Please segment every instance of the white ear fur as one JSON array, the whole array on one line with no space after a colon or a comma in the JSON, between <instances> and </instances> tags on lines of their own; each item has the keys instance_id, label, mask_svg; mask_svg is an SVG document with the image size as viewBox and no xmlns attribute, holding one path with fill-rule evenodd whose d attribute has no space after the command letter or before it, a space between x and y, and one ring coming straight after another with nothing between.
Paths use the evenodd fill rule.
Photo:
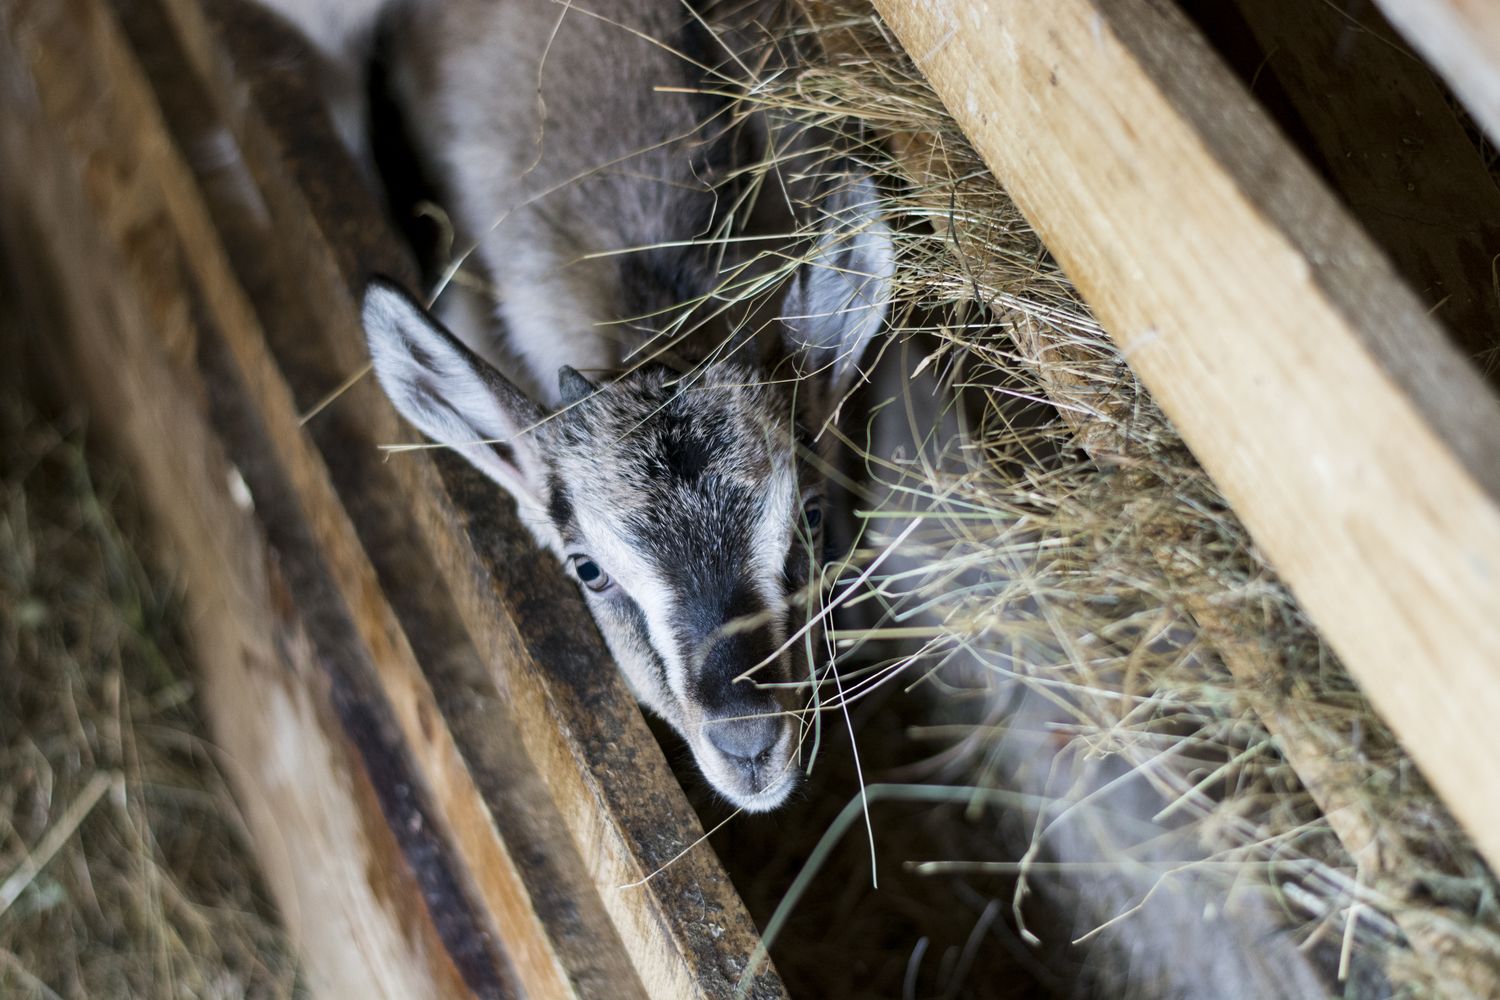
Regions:
<instances>
[{"instance_id":1,"label":"white ear fur","mask_svg":"<svg viewBox=\"0 0 1500 1000\"><path fill-rule=\"evenodd\" d=\"M871 339L880 331L888 311L895 266L892 232L878 217L878 190L868 177L859 177L840 187L823 204L827 224L810 257L794 277L782 305L782 320L789 350L804 357L803 372L818 374L830 387L829 399L840 399L859 370L857 362Z\"/></svg>"},{"instance_id":2,"label":"white ear fur","mask_svg":"<svg viewBox=\"0 0 1500 1000\"><path fill-rule=\"evenodd\" d=\"M427 315L419 305L395 285L378 278L367 287L361 313L376 377L398 411L430 438L464 455L474 466L512 493L523 507L537 506L544 474L534 435L523 433L535 427L544 416L540 408Z\"/></svg>"}]
</instances>

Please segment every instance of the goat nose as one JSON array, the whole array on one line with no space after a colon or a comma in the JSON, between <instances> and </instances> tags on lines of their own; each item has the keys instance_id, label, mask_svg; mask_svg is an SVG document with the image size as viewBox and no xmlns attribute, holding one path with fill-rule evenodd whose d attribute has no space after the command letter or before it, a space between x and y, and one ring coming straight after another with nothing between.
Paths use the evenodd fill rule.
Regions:
<instances>
[{"instance_id":1,"label":"goat nose","mask_svg":"<svg viewBox=\"0 0 1500 1000\"><path fill-rule=\"evenodd\" d=\"M759 759L775 746L781 734L781 720L778 716L765 715L757 717L710 720L705 725L705 732L710 742L727 757L749 764L762 763Z\"/></svg>"}]
</instances>

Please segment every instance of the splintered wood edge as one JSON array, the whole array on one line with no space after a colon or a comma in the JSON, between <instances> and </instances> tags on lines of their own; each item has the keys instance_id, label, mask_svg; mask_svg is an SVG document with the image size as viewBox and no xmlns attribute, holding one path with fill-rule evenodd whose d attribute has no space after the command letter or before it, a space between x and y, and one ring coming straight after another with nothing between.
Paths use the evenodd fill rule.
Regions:
<instances>
[{"instance_id":1,"label":"splintered wood edge","mask_svg":"<svg viewBox=\"0 0 1500 1000\"><path fill-rule=\"evenodd\" d=\"M1500 7L1491 0L1375 0L1386 17L1445 80L1495 144L1500 145Z\"/></svg>"},{"instance_id":2,"label":"splintered wood edge","mask_svg":"<svg viewBox=\"0 0 1500 1000\"><path fill-rule=\"evenodd\" d=\"M1132 366L1491 864L1500 861L1500 687L1494 672L1500 648L1500 406L1366 238L1286 145L1258 108L1175 9L1141 0L1056 0L1048 5L996 0L875 0L878 8L1002 183L1074 280Z\"/></svg>"}]
</instances>

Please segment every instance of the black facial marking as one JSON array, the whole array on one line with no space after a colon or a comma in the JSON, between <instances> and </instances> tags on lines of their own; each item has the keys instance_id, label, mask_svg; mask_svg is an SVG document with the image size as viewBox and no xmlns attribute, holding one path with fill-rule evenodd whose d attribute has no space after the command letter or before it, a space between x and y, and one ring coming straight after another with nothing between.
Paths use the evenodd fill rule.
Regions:
<instances>
[{"instance_id":1,"label":"black facial marking","mask_svg":"<svg viewBox=\"0 0 1500 1000\"><path fill-rule=\"evenodd\" d=\"M713 453L711 439L684 428L684 432L670 434L665 441L665 457L668 470L675 478L688 482L695 481L707 469Z\"/></svg>"},{"instance_id":2,"label":"black facial marking","mask_svg":"<svg viewBox=\"0 0 1500 1000\"><path fill-rule=\"evenodd\" d=\"M751 586L740 580L729 593L728 600L718 607L695 602L695 607L684 618L690 625L685 631L685 651L690 663L702 661L699 671L692 681L700 702L710 715L732 714L737 710L755 712L765 697L752 682L735 683L736 678L770 658L774 652L771 629L764 602ZM754 675L760 680L780 679L775 663L769 663Z\"/></svg>"},{"instance_id":3,"label":"black facial marking","mask_svg":"<svg viewBox=\"0 0 1500 1000\"><path fill-rule=\"evenodd\" d=\"M628 597L624 597L616 603L632 629L641 639L642 647L650 651L649 658L660 687L665 689L668 685L665 663L651 644L647 620L644 613L636 602Z\"/></svg>"},{"instance_id":4,"label":"black facial marking","mask_svg":"<svg viewBox=\"0 0 1500 1000\"><path fill-rule=\"evenodd\" d=\"M574 510L572 502L566 487L558 477L550 477L549 486L548 515L559 533L564 533L573 518Z\"/></svg>"},{"instance_id":5,"label":"black facial marking","mask_svg":"<svg viewBox=\"0 0 1500 1000\"><path fill-rule=\"evenodd\" d=\"M657 482L692 484L708 471L713 459L731 447L732 439L724 413L719 409L700 410L692 405L691 393L679 393L672 401L670 419L666 421L656 438L653 456L666 476Z\"/></svg>"}]
</instances>

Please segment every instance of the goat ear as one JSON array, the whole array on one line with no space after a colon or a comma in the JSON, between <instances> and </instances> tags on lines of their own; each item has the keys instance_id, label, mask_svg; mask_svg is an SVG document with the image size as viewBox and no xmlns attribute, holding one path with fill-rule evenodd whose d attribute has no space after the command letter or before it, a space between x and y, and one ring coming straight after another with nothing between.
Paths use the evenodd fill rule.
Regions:
<instances>
[{"instance_id":1,"label":"goat ear","mask_svg":"<svg viewBox=\"0 0 1500 1000\"><path fill-rule=\"evenodd\" d=\"M544 479L537 435L529 432L541 421L544 412L518 389L431 318L421 306L397 286L383 279L374 279L365 291L362 314L374 370L384 391L401 414L434 441L452 448L515 496L522 506L536 506Z\"/></svg>"},{"instance_id":2,"label":"goat ear","mask_svg":"<svg viewBox=\"0 0 1500 1000\"><path fill-rule=\"evenodd\" d=\"M563 407L570 407L585 400L597 391L597 386L568 364L559 367L558 376L560 398Z\"/></svg>"},{"instance_id":3,"label":"goat ear","mask_svg":"<svg viewBox=\"0 0 1500 1000\"><path fill-rule=\"evenodd\" d=\"M800 362L801 373L820 378L827 388L827 398L836 401L844 395L859 370L858 361L868 343L880 331L888 311L894 268L894 250L891 229L878 218L878 192L869 177L860 177L842 185L822 203L827 223L809 258L794 275L783 302L781 319L787 348Z\"/></svg>"}]
</instances>

